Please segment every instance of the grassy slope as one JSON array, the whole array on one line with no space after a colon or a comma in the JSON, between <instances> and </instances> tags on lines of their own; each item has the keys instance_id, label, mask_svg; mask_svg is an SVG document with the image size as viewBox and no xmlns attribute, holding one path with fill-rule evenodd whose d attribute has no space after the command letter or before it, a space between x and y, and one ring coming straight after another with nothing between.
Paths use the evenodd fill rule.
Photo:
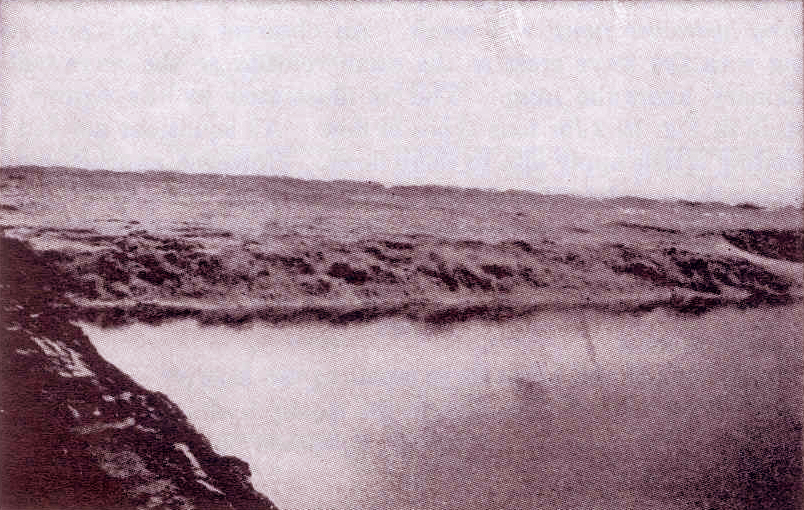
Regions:
<instances>
[{"instance_id":1,"label":"grassy slope","mask_svg":"<svg viewBox=\"0 0 804 510\"><path fill-rule=\"evenodd\" d=\"M384 187L372 183L304 181L286 178L207 176L92 172L64 169L3 169L1 222L9 235L28 240L77 280L70 293L92 319L119 323L133 314L144 320L157 320L167 315L193 315L209 321L241 321L256 316L271 320L318 318L356 320L378 315L406 314L417 319L456 320L475 315L496 317L526 313L540 307L593 306L626 309L667 305L694 312L715 304L787 301L801 296L800 267L801 209L765 210L711 203L665 202L628 197L608 200L435 187ZM734 245L763 256L762 260L723 250L724 232ZM788 258L783 270L767 260L766 255ZM772 233L780 230L792 232L789 239Z\"/></svg>"}]
</instances>

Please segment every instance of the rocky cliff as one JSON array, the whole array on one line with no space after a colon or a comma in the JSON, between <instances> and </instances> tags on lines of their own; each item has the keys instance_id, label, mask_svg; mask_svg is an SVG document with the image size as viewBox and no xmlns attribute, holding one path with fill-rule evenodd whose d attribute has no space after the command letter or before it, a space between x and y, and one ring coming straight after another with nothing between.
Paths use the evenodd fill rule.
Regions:
<instances>
[{"instance_id":1,"label":"rocky cliff","mask_svg":"<svg viewBox=\"0 0 804 510\"><path fill-rule=\"evenodd\" d=\"M80 329L68 321L73 306L63 298L63 292L72 285L70 279L51 267L24 242L0 237L0 296L2 300L0 419L2 442L0 449L0 507L12 509L274 509L272 502L251 487L249 466L239 459L215 454L208 440L194 429L180 409L163 394L146 390L103 359Z\"/></svg>"}]
</instances>

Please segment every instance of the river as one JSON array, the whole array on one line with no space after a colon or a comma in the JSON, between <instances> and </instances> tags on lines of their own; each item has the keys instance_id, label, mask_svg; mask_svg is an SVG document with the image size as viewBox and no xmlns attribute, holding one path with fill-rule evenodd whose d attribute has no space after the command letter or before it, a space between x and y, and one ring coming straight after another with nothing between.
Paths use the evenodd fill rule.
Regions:
<instances>
[{"instance_id":1,"label":"river","mask_svg":"<svg viewBox=\"0 0 804 510\"><path fill-rule=\"evenodd\" d=\"M800 431L803 320L800 306L746 310L720 309L698 317L682 317L660 310L638 315L585 312L548 313L504 323L472 321L441 329L394 319L348 326L317 324L281 326L257 325L247 328L203 327L190 320L159 326L135 325L116 330L81 324L101 354L147 388L164 392L183 409L192 423L211 440L218 453L236 455L251 464L254 485L284 509L534 509L695 508L752 490L738 479L746 473L754 480L795 469L789 451Z\"/></svg>"}]
</instances>

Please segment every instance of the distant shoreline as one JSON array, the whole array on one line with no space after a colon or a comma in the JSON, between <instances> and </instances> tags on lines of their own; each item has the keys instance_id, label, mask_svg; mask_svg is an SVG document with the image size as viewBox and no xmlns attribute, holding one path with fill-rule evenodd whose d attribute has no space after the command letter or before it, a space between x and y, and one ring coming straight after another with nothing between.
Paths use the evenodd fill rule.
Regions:
<instances>
[{"instance_id":1,"label":"distant shoreline","mask_svg":"<svg viewBox=\"0 0 804 510\"><path fill-rule=\"evenodd\" d=\"M647 205L664 202L705 209L720 209L734 207L769 209L795 208L804 211L804 200L800 203L753 200L736 200L732 203L708 199L692 199L680 196L652 196L579 194L564 190L465 187L446 184L414 183L399 183L342 179L313 179L281 174L190 172L178 170L146 169L91 169L61 165L16 164L12 165L0 165L0 176L7 179L25 174L46 175L68 175L123 176L154 182L207 182L219 185L228 181L239 181L244 183L279 184L318 188L337 185L356 190L398 192L403 194L440 193L463 195L510 195L540 197L562 197L627 205L640 203Z\"/></svg>"}]
</instances>

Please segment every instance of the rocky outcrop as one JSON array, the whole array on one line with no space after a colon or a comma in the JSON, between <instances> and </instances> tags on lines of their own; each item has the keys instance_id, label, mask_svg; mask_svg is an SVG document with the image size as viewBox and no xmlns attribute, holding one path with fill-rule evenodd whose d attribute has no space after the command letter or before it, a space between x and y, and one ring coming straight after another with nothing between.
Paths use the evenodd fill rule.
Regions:
<instances>
[{"instance_id":1,"label":"rocky outcrop","mask_svg":"<svg viewBox=\"0 0 804 510\"><path fill-rule=\"evenodd\" d=\"M1 444L0 449L0 507L12 509L275 509L270 500L252 489L248 465L241 460L216 454L207 439L193 428L180 409L163 394L148 391L103 359L80 328L68 322L72 307L62 294L75 283L52 267L21 241L0 237L0 295L2 307L0 413Z\"/></svg>"}]
</instances>

